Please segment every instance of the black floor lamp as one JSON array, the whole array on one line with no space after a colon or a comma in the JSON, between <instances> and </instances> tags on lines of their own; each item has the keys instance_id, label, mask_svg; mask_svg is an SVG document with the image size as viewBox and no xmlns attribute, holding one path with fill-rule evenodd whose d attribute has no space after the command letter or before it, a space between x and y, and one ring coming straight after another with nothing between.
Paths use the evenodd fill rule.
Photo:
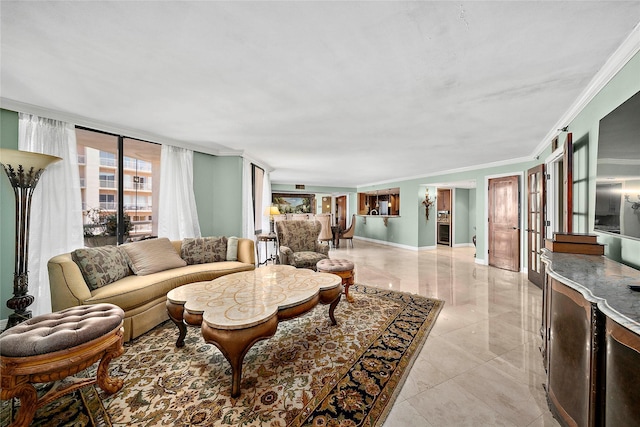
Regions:
<instances>
[{"instance_id":1,"label":"black floor lamp","mask_svg":"<svg viewBox=\"0 0 640 427\"><path fill-rule=\"evenodd\" d=\"M15 311L8 318L7 328L14 326L27 319L31 318L31 312L26 309L34 302L34 297L28 294L28 253L31 204L33 192L42 174L47 166L52 163L61 160L59 157L43 154L7 149L0 149L0 161L14 190L16 212L15 263L13 289L13 297L7 301L7 307Z\"/></svg>"}]
</instances>

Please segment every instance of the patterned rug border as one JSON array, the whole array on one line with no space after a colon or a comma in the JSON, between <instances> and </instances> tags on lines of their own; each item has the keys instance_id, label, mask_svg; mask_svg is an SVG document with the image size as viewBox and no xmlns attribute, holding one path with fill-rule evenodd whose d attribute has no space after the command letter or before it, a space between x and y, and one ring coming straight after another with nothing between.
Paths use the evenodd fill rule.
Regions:
<instances>
[{"instance_id":1,"label":"patterned rug border","mask_svg":"<svg viewBox=\"0 0 640 427\"><path fill-rule=\"evenodd\" d=\"M446 301L408 292L393 290L388 290L362 284L354 284L352 288L360 293L377 295L393 299L401 299L408 304L418 299L433 301L434 305L423 325L410 346L410 355L397 381L393 391L378 418L372 426L379 427L383 425L392 409L394 403L401 392L410 372L432 329ZM392 298L392 296L397 296L401 298Z\"/></svg>"}]
</instances>

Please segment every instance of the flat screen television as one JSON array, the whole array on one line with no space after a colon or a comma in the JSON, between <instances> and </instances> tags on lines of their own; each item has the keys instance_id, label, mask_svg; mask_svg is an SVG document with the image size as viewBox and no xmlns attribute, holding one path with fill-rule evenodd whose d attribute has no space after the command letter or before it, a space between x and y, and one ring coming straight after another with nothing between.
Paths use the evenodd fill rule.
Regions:
<instances>
[{"instance_id":1,"label":"flat screen television","mask_svg":"<svg viewBox=\"0 0 640 427\"><path fill-rule=\"evenodd\" d=\"M640 92L638 92L599 121L599 127L595 207L595 218L594 229L600 232L609 233L640 240Z\"/></svg>"}]
</instances>

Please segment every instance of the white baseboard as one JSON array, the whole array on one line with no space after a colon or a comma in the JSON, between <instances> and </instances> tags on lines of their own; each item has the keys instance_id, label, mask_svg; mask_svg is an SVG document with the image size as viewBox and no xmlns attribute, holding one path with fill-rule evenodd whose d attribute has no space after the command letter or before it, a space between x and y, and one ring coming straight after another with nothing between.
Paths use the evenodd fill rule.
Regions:
<instances>
[{"instance_id":1,"label":"white baseboard","mask_svg":"<svg viewBox=\"0 0 640 427\"><path fill-rule=\"evenodd\" d=\"M374 239L364 237L354 236L354 239L366 241L383 245L391 246L403 249L411 250L415 251L419 250L419 248L412 246L395 243L391 242Z\"/></svg>"},{"instance_id":2,"label":"white baseboard","mask_svg":"<svg viewBox=\"0 0 640 427\"><path fill-rule=\"evenodd\" d=\"M454 248L459 247L474 247L473 243L460 243L458 244L454 244L453 246Z\"/></svg>"},{"instance_id":3,"label":"white baseboard","mask_svg":"<svg viewBox=\"0 0 640 427\"><path fill-rule=\"evenodd\" d=\"M8 322L8 319L1 319L0 322L0 332L5 330L6 326Z\"/></svg>"}]
</instances>

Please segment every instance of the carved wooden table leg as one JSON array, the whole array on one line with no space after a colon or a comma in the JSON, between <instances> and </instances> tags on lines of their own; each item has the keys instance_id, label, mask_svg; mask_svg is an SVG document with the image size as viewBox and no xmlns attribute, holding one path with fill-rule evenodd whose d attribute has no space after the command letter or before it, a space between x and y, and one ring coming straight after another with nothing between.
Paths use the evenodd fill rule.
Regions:
<instances>
[{"instance_id":1,"label":"carved wooden table leg","mask_svg":"<svg viewBox=\"0 0 640 427\"><path fill-rule=\"evenodd\" d=\"M231 397L238 397L240 394L240 389L243 359L248 351L256 342L269 338L275 334L278 323L278 318L275 314L264 323L249 328L232 330L228 330L212 328L204 321L202 325L202 335L206 342L213 344L221 351L230 364L232 369L232 378Z\"/></svg>"},{"instance_id":2,"label":"carved wooden table leg","mask_svg":"<svg viewBox=\"0 0 640 427\"><path fill-rule=\"evenodd\" d=\"M334 315L334 311L341 299L342 291L342 285L339 286L332 289L324 290L320 291L320 302L325 305L328 304L330 305L329 312L329 316L333 325L338 325Z\"/></svg>"},{"instance_id":3,"label":"carved wooden table leg","mask_svg":"<svg viewBox=\"0 0 640 427\"><path fill-rule=\"evenodd\" d=\"M180 348L184 346L184 340L186 336L187 330L183 317L184 313L184 304L178 304L167 300L166 305L168 312L169 317L178 328L179 330L179 335L176 341L176 347Z\"/></svg>"}]
</instances>

